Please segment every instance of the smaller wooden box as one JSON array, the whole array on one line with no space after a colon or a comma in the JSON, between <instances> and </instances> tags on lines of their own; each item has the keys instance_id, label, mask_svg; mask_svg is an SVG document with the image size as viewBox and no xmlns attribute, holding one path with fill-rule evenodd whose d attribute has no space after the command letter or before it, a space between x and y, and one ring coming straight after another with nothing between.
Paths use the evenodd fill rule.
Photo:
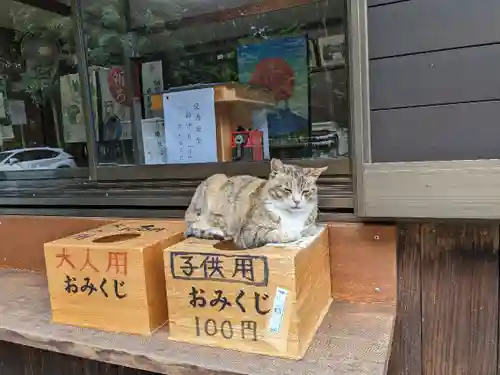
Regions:
<instances>
[{"instance_id":1,"label":"smaller wooden box","mask_svg":"<svg viewBox=\"0 0 500 375\"><path fill-rule=\"evenodd\" d=\"M100 329L109 331L149 335L168 320L163 262L163 249L183 239L184 224L180 222L172 222L153 220L131 220L106 225L101 227L44 244L47 274L53 322Z\"/></svg>"},{"instance_id":2,"label":"smaller wooden box","mask_svg":"<svg viewBox=\"0 0 500 375\"><path fill-rule=\"evenodd\" d=\"M170 339L179 341L238 350L246 352L298 359L303 357L331 303L329 249L327 228L320 227L317 235L292 244L285 245L272 245L250 250L235 250L230 243L189 238L166 249L164 254L166 273Z\"/></svg>"}]
</instances>

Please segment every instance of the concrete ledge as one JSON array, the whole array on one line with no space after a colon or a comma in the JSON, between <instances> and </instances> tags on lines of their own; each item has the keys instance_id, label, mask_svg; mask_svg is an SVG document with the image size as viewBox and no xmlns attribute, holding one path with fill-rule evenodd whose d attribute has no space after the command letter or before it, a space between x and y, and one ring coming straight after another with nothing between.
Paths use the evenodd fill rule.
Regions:
<instances>
[{"instance_id":1,"label":"concrete ledge","mask_svg":"<svg viewBox=\"0 0 500 375\"><path fill-rule=\"evenodd\" d=\"M167 329L160 330L151 338L122 334L115 334L89 329L52 324L46 281L42 274L4 269L0 271L2 290L0 297L0 340L113 364L170 375L233 375L289 375L310 374L361 375L385 375L390 352L395 313L394 306L375 304L334 303L325 319L304 359L300 361L286 360L194 345L178 343L167 340L168 333Z\"/></svg>"}]
</instances>

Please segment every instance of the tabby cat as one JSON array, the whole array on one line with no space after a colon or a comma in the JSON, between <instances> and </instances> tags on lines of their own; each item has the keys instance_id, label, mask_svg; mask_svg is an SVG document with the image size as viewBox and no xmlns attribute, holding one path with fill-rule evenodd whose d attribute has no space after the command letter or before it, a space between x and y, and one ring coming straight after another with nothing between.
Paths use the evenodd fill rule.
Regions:
<instances>
[{"instance_id":1,"label":"tabby cat","mask_svg":"<svg viewBox=\"0 0 500 375\"><path fill-rule=\"evenodd\" d=\"M199 185L186 212L185 218L187 226L186 237L191 236L208 239L232 239L236 246L241 249L255 248L270 243L285 243L297 240L311 232L315 227L317 212L317 178L328 168L306 168L282 163L279 159L272 159L270 175L268 180L246 175L230 177L220 174L211 176Z\"/></svg>"}]
</instances>

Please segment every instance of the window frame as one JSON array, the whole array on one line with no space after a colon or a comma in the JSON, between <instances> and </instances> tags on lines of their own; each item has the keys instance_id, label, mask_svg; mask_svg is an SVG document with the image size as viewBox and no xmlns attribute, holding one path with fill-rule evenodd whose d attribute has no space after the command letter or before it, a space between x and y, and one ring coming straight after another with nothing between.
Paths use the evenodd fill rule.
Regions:
<instances>
[{"instance_id":1,"label":"window frame","mask_svg":"<svg viewBox=\"0 0 500 375\"><path fill-rule=\"evenodd\" d=\"M77 56L85 124L90 124L86 128L87 146L89 167L78 168L22 172L0 172L0 206L11 210L15 207L33 208L33 207L56 212L60 206L61 212L71 207L87 207L91 209L101 206L114 210L122 210L128 206L130 210L160 208L175 211L183 211L187 205L196 186L201 180L215 173L224 173L229 175L244 174L267 177L269 170L269 162L239 162L175 165L106 166L97 164L94 119L92 113L89 72L83 30L83 20L80 0L71 0L71 17L76 25ZM352 173L353 148L350 146L350 157L335 159L286 159L287 162L305 166L316 167L329 166L318 182L320 189L320 209L327 211L339 211L343 213L351 213L353 208ZM280 4L266 7L265 12L307 4L302 0L290 0L289 4ZM16 0L36 7L37 0ZM346 68L350 76L352 65L347 57ZM351 20L347 17L346 21L348 28ZM349 41L348 48L353 48ZM350 93L353 87L348 87ZM313 3L317 0L309 0Z\"/></svg>"}]
</instances>

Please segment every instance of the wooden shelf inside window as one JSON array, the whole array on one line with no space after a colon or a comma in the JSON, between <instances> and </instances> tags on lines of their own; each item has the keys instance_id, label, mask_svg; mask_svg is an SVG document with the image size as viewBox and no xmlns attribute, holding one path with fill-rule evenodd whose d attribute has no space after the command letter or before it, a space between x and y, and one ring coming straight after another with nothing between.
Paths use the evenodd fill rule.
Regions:
<instances>
[{"instance_id":1,"label":"wooden shelf inside window","mask_svg":"<svg viewBox=\"0 0 500 375\"><path fill-rule=\"evenodd\" d=\"M230 83L226 84L217 84L213 85L214 91L214 100L216 105L224 103L239 104L245 104L257 107L267 107L274 106L276 103L273 93L271 91L237 83ZM152 110L162 110L163 106L163 94L154 94L151 96L152 100ZM212 87L209 85L200 85L200 88ZM197 86L193 86L193 90L199 87ZM186 87L186 91L191 88Z\"/></svg>"},{"instance_id":2,"label":"wooden shelf inside window","mask_svg":"<svg viewBox=\"0 0 500 375\"><path fill-rule=\"evenodd\" d=\"M389 357L394 319L394 307L380 304L364 304L334 303L318 332L304 359L300 361L288 360L174 342L167 340L168 332L166 328L160 330L151 337L142 337L124 334L115 334L88 329L52 324L46 280L44 274L4 269L0 271L0 280L3 286L0 298L0 340L13 343L118 365L170 375L189 374L225 375L238 374L266 375L335 374L362 374L381 375L386 374L386 364Z\"/></svg>"},{"instance_id":3,"label":"wooden shelf inside window","mask_svg":"<svg viewBox=\"0 0 500 375\"><path fill-rule=\"evenodd\" d=\"M261 108L271 107L277 104L271 91L237 83L229 83L227 84L213 84L214 94L215 110L217 129L217 153L219 162L227 162L232 161L232 132L236 130L239 126L246 128L252 128L252 111ZM156 111L163 109L163 99L162 94L154 94L152 97L152 109ZM192 89L200 88L213 87L210 85L202 85L198 86L193 86ZM192 88L186 87L186 91Z\"/></svg>"}]
</instances>

